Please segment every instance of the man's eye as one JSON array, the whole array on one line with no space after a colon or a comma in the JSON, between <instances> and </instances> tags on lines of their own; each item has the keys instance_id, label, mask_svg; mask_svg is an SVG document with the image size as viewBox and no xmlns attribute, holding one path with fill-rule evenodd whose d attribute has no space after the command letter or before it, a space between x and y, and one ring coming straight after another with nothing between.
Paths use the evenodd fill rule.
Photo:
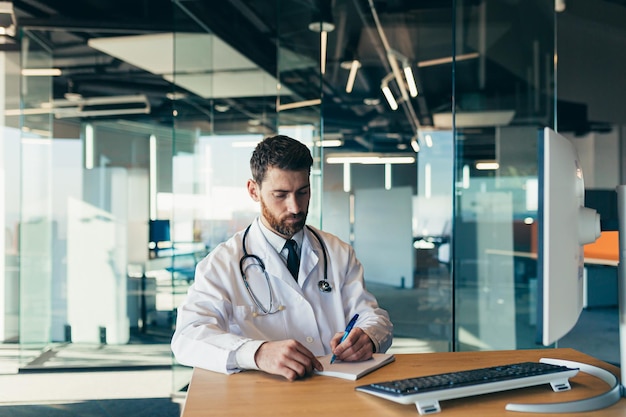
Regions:
<instances>
[{"instance_id":1,"label":"man's eye","mask_svg":"<svg viewBox=\"0 0 626 417\"><path fill-rule=\"evenodd\" d=\"M283 193L279 194L275 194L274 197L278 199L282 199L286 197L286 194L282 194Z\"/></svg>"}]
</instances>

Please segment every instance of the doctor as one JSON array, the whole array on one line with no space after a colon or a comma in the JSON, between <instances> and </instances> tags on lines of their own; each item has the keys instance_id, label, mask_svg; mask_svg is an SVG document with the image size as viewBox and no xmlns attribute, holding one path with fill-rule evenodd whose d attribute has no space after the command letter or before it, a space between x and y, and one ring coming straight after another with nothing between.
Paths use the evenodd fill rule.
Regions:
<instances>
[{"instance_id":1,"label":"doctor","mask_svg":"<svg viewBox=\"0 0 626 417\"><path fill-rule=\"evenodd\" d=\"M253 178L246 183L251 199L260 203L261 215L245 230L239 232L213 250L197 265L194 284L190 287L185 300L178 308L176 328L171 345L175 357L181 364L229 374L244 370L255 369L282 376L290 381L304 377L323 367L316 357L332 353L341 361L359 361L369 359L374 352L385 352L392 343L392 326L387 312L379 307L375 298L365 288L362 267L352 247L335 236L305 225L311 193L309 176L313 161L309 149L299 141L285 136L274 136L261 141L253 152L250 163ZM289 249L285 248L287 240L295 240L296 264L293 275L288 268ZM359 314L357 323L344 341L339 343L347 323L355 314Z\"/></svg>"}]
</instances>

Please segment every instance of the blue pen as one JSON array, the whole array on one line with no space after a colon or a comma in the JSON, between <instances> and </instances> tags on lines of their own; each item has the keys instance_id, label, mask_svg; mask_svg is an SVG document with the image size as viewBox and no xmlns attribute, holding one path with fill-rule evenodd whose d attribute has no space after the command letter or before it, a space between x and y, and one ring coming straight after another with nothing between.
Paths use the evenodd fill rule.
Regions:
<instances>
[{"instance_id":1,"label":"blue pen","mask_svg":"<svg viewBox=\"0 0 626 417\"><path fill-rule=\"evenodd\" d=\"M355 314L349 322L339 343L340 344L345 340L352 329L357 320L359 316L359 314ZM336 360L336 356L333 354L331 358L330 363L331 364Z\"/></svg>"}]
</instances>

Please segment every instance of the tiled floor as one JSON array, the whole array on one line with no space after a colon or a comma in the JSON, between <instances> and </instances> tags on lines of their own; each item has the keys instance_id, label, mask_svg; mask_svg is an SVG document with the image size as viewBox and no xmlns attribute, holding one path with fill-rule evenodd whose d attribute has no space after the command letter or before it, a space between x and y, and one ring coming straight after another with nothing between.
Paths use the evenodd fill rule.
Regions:
<instances>
[{"instance_id":1,"label":"tiled floor","mask_svg":"<svg viewBox=\"0 0 626 417\"><path fill-rule=\"evenodd\" d=\"M59 344L51 346L44 351L19 349L18 345L0 344L0 416L7 417L61 417L124 417L128 416L147 417L178 417L180 413L180 404L184 397L184 392L175 392L171 353L166 337L159 343L149 339L150 343L135 343L119 346L109 345L95 346L72 344ZM17 368L18 361L24 365Z\"/></svg>"},{"instance_id":2,"label":"tiled floor","mask_svg":"<svg viewBox=\"0 0 626 417\"><path fill-rule=\"evenodd\" d=\"M93 400L54 404L39 404L12 406L0 406L0 414L4 416L13 417L122 417L130 416L137 417L178 417L180 413L180 406L167 398L143 398L141 399L127 399Z\"/></svg>"}]
</instances>

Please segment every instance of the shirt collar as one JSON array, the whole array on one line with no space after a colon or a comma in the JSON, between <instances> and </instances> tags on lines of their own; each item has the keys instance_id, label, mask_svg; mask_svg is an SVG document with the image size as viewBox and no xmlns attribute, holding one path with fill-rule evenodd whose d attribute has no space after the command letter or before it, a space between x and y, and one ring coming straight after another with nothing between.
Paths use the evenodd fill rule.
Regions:
<instances>
[{"instance_id":1,"label":"shirt collar","mask_svg":"<svg viewBox=\"0 0 626 417\"><path fill-rule=\"evenodd\" d=\"M286 240L286 239L280 236L268 228L264 225L260 218L257 219L258 224L262 233L266 239L275 250L279 253L283 250ZM291 238L296 241L298 254L302 251L301 250L304 234L304 230L300 230Z\"/></svg>"}]
</instances>

